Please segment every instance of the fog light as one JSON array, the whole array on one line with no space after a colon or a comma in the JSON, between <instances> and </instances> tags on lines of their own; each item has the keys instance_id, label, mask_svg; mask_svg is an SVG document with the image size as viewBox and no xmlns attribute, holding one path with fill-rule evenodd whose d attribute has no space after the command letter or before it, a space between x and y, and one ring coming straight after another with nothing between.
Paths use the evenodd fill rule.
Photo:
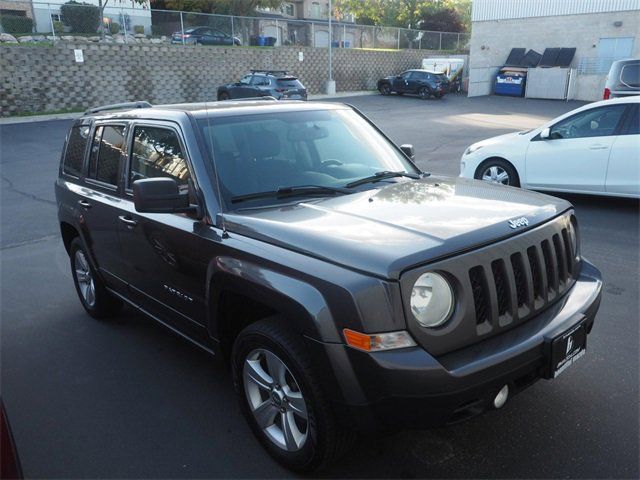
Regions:
<instances>
[{"instance_id":1,"label":"fog light","mask_svg":"<svg viewBox=\"0 0 640 480\"><path fill-rule=\"evenodd\" d=\"M509 393L509 389L508 385L504 385L500 390L494 399L493 404L496 409L503 407L506 402L508 398Z\"/></svg>"}]
</instances>

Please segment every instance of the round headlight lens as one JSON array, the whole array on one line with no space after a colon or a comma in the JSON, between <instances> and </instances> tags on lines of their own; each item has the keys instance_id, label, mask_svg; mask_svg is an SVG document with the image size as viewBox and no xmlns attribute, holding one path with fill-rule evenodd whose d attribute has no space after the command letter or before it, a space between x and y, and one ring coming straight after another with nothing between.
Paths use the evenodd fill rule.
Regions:
<instances>
[{"instance_id":1,"label":"round headlight lens","mask_svg":"<svg viewBox=\"0 0 640 480\"><path fill-rule=\"evenodd\" d=\"M411 294L411 310L415 318L420 325L424 327L431 328L439 326L448 320L453 310L454 300L453 289L443 276L433 272L429 272L420 276L414 285Z\"/></svg>"}]
</instances>

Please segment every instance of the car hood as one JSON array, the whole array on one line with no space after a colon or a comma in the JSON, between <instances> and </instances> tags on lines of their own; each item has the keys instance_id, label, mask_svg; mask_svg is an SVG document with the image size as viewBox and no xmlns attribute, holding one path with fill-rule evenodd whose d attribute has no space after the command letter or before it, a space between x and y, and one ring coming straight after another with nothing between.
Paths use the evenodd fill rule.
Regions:
<instances>
[{"instance_id":1,"label":"car hood","mask_svg":"<svg viewBox=\"0 0 640 480\"><path fill-rule=\"evenodd\" d=\"M556 216L572 206L566 201L538 193L461 178L432 176L416 181L403 181L348 195L307 201L270 208L252 209L225 214L225 221L228 231L254 238L330 262L387 279L398 279L404 270L521 233ZM528 227L512 228L507 221L522 218L527 218Z\"/></svg>"}]
</instances>

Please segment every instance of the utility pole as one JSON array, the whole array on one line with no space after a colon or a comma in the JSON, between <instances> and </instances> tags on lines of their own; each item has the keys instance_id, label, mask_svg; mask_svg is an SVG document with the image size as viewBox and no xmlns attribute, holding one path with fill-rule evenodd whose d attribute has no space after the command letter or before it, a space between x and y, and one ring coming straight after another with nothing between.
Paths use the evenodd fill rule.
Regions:
<instances>
[{"instance_id":1,"label":"utility pole","mask_svg":"<svg viewBox=\"0 0 640 480\"><path fill-rule=\"evenodd\" d=\"M329 40L328 45L329 75L328 80L326 86L326 94L335 94L336 88L335 82L333 81L332 74L332 11L332 0L329 0L328 23L329 34L328 32Z\"/></svg>"}]
</instances>

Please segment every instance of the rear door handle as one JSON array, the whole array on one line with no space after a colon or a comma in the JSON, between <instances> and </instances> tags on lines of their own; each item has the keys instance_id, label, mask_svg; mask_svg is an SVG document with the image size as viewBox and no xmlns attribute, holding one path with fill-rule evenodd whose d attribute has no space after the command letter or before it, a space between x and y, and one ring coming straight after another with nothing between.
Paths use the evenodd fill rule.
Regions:
<instances>
[{"instance_id":1,"label":"rear door handle","mask_svg":"<svg viewBox=\"0 0 640 480\"><path fill-rule=\"evenodd\" d=\"M85 200L79 200L78 203L81 206L86 209L88 209L92 207L91 203L90 203Z\"/></svg>"},{"instance_id":2,"label":"rear door handle","mask_svg":"<svg viewBox=\"0 0 640 480\"><path fill-rule=\"evenodd\" d=\"M127 227L132 228L136 226L137 225L137 221L133 220L131 217L122 215L118 217L121 222L124 223Z\"/></svg>"},{"instance_id":3,"label":"rear door handle","mask_svg":"<svg viewBox=\"0 0 640 480\"><path fill-rule=\"evenodd\" d=\"M608 145L599 144L595 144L590 146L589 145L589 149L594 150L598 150L605 149L609 148Z\"/></svg>"}]
</instances>

